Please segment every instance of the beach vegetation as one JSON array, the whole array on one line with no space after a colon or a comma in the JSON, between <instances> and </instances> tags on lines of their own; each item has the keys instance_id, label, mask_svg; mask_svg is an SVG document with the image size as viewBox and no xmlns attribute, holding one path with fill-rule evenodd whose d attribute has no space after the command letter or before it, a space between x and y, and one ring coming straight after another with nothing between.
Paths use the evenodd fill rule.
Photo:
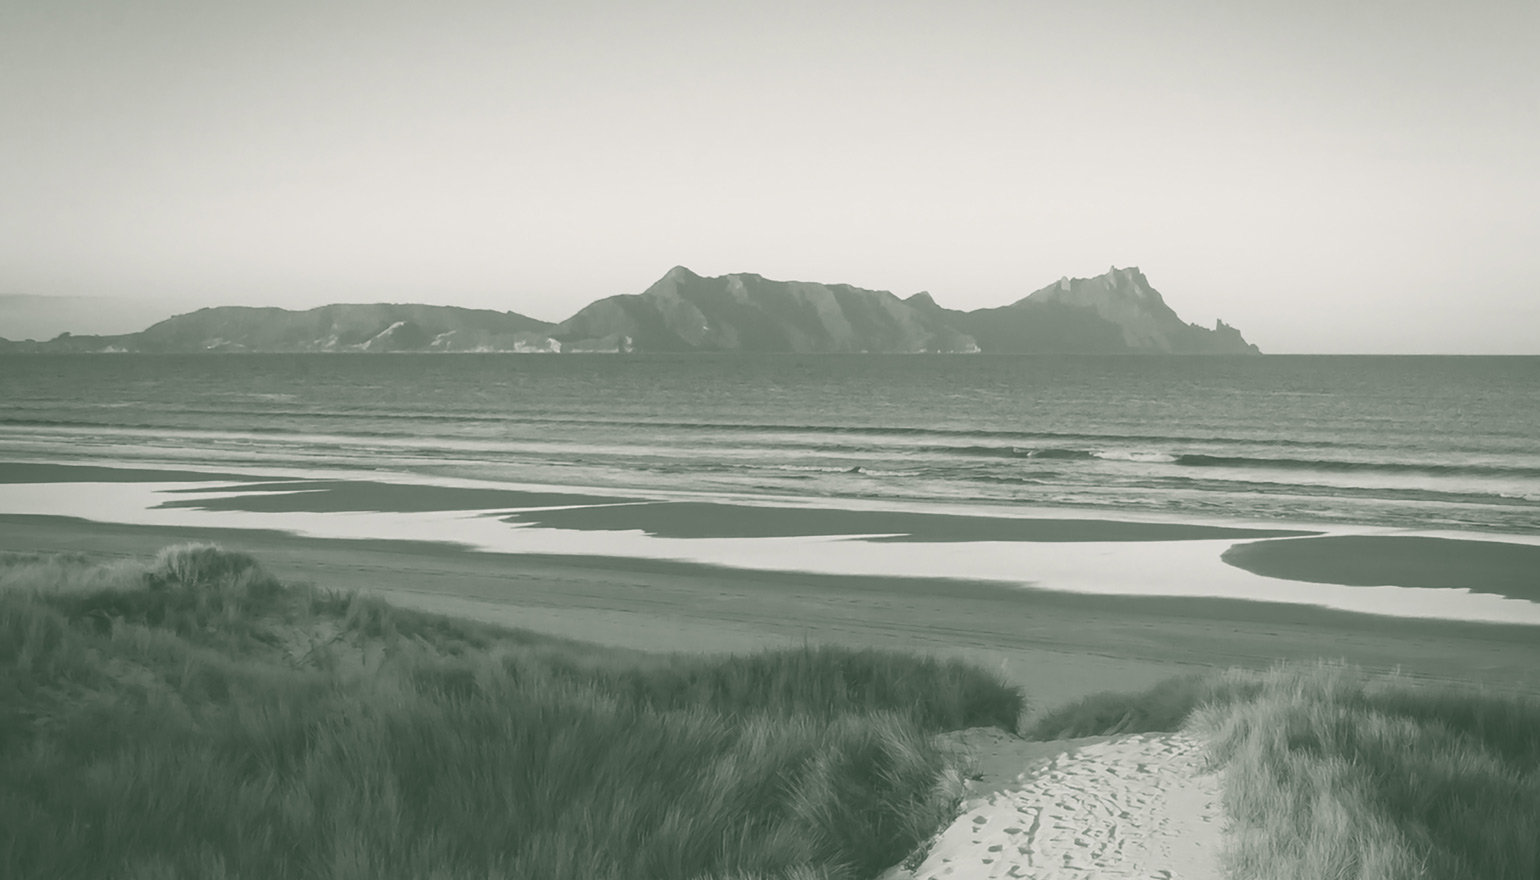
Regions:
<instances>
[{"instance_id":1,"label":"beach vegetation","mask_svg":"<svg viewBox=\"0 0 1540 880\"><path fill-rule=\"evenodd\" d=\"M1434 684L1335 663L1281 665L1268 671L1235 669L1219 674L1173 678L1142 692L1097 694L1044 713L1023 731L1028 738L1048 739L1188 730L1209 742L1214 768L1223 770L1225 810L1229 821L1227 868L1233 880L1532 880L1540 876L1540 699L1473 688Z\"/></svg>"},{"instance_id":2,"label":"beach vegetation","mask_svg":"<svg viewBox=\"0 0 1540 880\"><path fill-rule=\"evenodd\" d=\"M934 739L943 730L988 725L1013 728L1025 705L1018 690L961 661L809 645L729 657L646 655L397 608L377 599L280 581L250 557L203 544L169 548L149 562L95 562L83 556L0 555L0 876L59 878L489 878L862 878L896 864L951 818L962 792L961 760Z\"/></svg>"},{"instance_id":3,"label":"beach vegetation","mask_svg":"<svg viewBox=\"0 0 1540 880\"><path fill-rule=\"evenodd\" d=\"M840 880L873 877L914 855L956 814L967 759L942 745L937 733L985 725L1014 731L1026 708L1021 692L975 666L926 656L808 644L733 656L646 654L398 608L379 599L278 580L251 557L205 545L179 545L147 561L96 562L82 555L0 554L0 876L49 878L530 877ZM1470 687L1458 688L1326 663L1173 678L1143 692L1096 694L1038 715L1022 733L1043 740L1184 730L1205 740L1223 780L1228 875L1238 880L1532 880L1540 874L1540 700Z\"/></svg>"},{"instance_id":4,"label":"beach vegetation","mask_svg":"<svg viewBox=\"0 0 1540 880\"><path fill-rule=\"evenodd\" d=\"M1093 694L1049 710L1031 720L1022 733L1028 739L1046 741L1095 736L1110 736L1141 733L1174 732L1182 729L1195 710L1219 697L1221 690L1237 690L1242 684L1212 675L1188 675L1167 679L1142 692L1104 692Z\"/></svg>"},{"instance_id":5,"label":"beach vegetation","mask_svg":"<svg viewBox=\"0 0 1540 880\"><path fill-rule=\"evenodd\" d=\"M1235 670L1220 676L1219 691L1251 691L1248 699L1214 701L1195 712L1189 726L1210 742L1216 765L1224 768L1224 799L1231 826L1228 866L1236 880L1308 880L1339 877L1372 880L1527 880L1540 877L1540 700L1467 687L1436 685L1336 664L1280 667L1266 672Z\"/></svg>"}]
</instances>

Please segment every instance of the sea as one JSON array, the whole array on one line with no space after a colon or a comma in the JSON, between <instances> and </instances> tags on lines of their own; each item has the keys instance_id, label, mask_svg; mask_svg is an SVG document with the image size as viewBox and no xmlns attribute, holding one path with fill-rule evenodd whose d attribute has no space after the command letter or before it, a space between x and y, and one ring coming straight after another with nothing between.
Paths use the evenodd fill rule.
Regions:
<instances>
[{"instance_id":1,"label":"sea","mask_svg":"<svg viewBox=\"0 0 1540 880\"><path fill-rule=\"evenodd\" d=\"M414 354L0 356L0 461L359 476L431 484L562 487L648 497L702 497L860 508L958 510L1190 523L1235 523L1514 539L1533 544L1540 535L1540 357L1288 356L604 355Z\"/></svg>"}]
</instances>

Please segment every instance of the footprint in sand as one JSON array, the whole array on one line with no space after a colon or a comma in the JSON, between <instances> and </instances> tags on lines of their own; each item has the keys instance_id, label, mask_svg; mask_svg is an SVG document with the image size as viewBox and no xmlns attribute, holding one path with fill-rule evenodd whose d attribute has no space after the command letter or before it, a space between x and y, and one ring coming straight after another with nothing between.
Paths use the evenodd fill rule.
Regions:
<instances>
[{"instance_id":1,"label":"footprint in sand","mask_svg":"<svg viewBox=\"0 0 1540 880\"><path fill-rule=\"evenodd\" d=\"M1044 880L1110 878L1161 878L1165 880L1220 880L1220 777L1205 771L1202 742L1183 734L1126 737L1093 744L1053 759L1034 773L1004 776L1017 780L997 796L967 801L962 815L936 838L925 861L912 872L894 868L882 880L929 880L933 878L1040 878ZM1024 755L1042 751L1043 744L992 739L993 757L1008 759L1013 746Z\"/></svg>"}]
</instances>

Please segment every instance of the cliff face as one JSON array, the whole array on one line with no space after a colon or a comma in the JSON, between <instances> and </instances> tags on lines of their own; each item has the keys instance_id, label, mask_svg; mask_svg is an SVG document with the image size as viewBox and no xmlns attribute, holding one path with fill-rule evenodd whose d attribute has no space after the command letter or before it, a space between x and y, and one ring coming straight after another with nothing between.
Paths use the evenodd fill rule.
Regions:
<instances>
[{"instance_id":1,"label":"cliff face","mask_svg":"<svg viewBox=\"0 0 1540 880\"><path fill-rule=\"evenodd\" d=\"M0 352L272 352L659 351L839 353L1107 353L1242 354L1258 352L1233 328L1219 321L1213 330L1183 322L1137 268L1116 269L1091 279L1063 279L1007 306L966 312L943 308L926 292L901 299L891 293L836 284L773 281L748 272L707 278L677 266L642 293L601 298L556 326L515 313L423 305L334 305L298 312L275 308L228 307L204 309L162 321L139 333L114 336L63 336L47 342L0 342Z\"/></svg>"},{"instance_id":2,"label":"cliff face","mask_svg":"<svg viewBox=\"0 0 1540 880\"><path fill-rule=\"evenodd\" d=\"M1108 273L1089 279L1064 278L1006 307L953 314L956 325L977 336L984 351L1043 352L1222 354L1258 353L1258 349L1244 340L1239 332L1220 321L1213 330L1182 321L1136 267L1112 268Z\"/></svg>"}]
</instances>

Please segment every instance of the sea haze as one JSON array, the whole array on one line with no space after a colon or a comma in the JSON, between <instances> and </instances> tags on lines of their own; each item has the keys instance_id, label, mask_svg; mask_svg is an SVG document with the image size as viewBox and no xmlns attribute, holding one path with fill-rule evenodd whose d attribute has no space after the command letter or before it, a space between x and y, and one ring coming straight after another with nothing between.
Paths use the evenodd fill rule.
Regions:
<instances>
[{"instance_id":1,"label":"sea haze","mask_svg":"<svg viewBox=\"0 0 1540 880\"><path fill-rule=\"evenodd\" d=\"M1540 531L1540 358L650 355L425 355L53 356L0 358L0 460L81 465L123 464L179 470L139 490L116 517L149 508L215 525L235 523L316 531L314 516L357 514L348 534L449 516L459 525L417 527L421 535L522 552L583 549L582 535L636 534L654 542L624 552L749 565L786 540L805 539L804 567L842 570L867 564L845 545L860 544L895 560L923 544L933 567L963 566L957 575L1009 578L1051 587L1112 589L1079 576L1041 580L1042 547L1203 544L1214 559L1238 541L1323 531L1368 534L1394 531L1536 544ZM35 484L98 481L103 474L12 470L2 491L47 507ZM1026 516L1045 521L1119 521L1129 528L1075 533L1000 521ZM508 512L589 505L592 514ZM710 541L736 541L735 557ZM390 488L404 480L438 490Z\"/></svg>"}]
</instances>

